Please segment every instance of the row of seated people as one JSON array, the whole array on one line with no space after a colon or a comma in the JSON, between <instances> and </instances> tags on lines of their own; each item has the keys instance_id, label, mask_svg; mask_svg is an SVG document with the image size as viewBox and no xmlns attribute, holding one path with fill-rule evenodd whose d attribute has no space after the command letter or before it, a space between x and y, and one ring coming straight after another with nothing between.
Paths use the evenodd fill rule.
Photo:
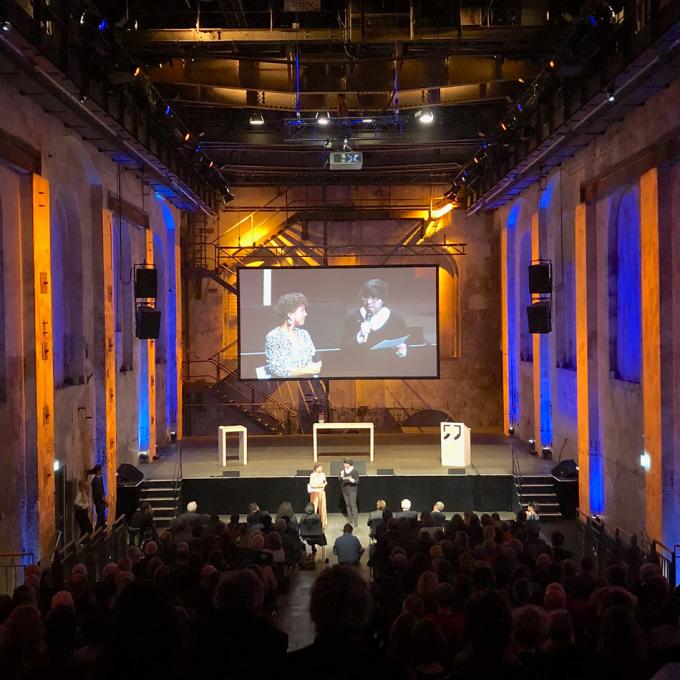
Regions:
<instances>
[{"instance_id":1,"label":"row of seated people","mask_svg":"<svg viewBox=\"0 0 680 680\"><path fill-rule=\"evenodd\" d=\"M521 512L514 522L502 522L489 515L454 515L445 527L432 534L406 518L390 518L373 546L374 580L370 584L356 567L336 566L323 570L312 586L309 613L317 636L312 644L288 653L289 639L275 624L282 614L276 608L277 584L265 553L268 539L276 531L282 543L289 524L277 516L269 533L242 523L177 519L170 530L105 567L98 582L93 583L82 564L65 574L56 569L27 568L24 584L9 598L0 598L0 678L136 679L277 678L323 677L334 679L384 678L425 679L519 678L531 680L648 679L658 672L675 673L680 659L680 608L677 595L655 564L644 564L633 573L623 563L610 563L601 575L595 572L591 559L573 560L559 531L547 542Z\"/></svg>"}]
</instances>

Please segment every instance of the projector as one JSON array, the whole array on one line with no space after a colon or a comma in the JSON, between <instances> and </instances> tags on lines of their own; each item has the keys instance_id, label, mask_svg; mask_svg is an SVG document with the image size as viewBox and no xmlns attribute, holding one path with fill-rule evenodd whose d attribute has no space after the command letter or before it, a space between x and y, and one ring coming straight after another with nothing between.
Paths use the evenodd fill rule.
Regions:
<instances>
[{"instance_id":1,"label":"projector","mask_svg":"<svg viewBox=\"0 0 680 680\"><path fill-rule=\"evenodd\" d=\"M335 151L330 154L330 170L358 170L362 169L363 163L363 153L358 151Z\"/></svg>"}]
</instances>

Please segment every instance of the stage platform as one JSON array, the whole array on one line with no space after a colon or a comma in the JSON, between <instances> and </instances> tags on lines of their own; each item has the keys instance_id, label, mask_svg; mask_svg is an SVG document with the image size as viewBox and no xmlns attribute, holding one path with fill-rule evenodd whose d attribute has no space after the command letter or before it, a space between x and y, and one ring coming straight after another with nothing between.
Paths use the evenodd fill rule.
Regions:
<instances>
[{"instance_id":1,"label":"stage platform","mask_svg":"<svg viewBox=\"0 0 680 680\"><path fill-rule=\"evenodd\" d=\"M364 468L359 489L359 511L372 511L376 499L384 498L393 509L407 496L419 510L430 507L435 500L442 500L451 511L513 511L517 505L512 470L512 446L515 446L523 475L548 475L555 463L529 453L525 442L500 435L473 433L471 443L471 465L464 470L452 470L440 465L439 433L375 433L375 462L368 461L368 437L366 433L343 434L325 433L319 434L319 460L323 465L329 481L327 492L329 513L340 510L341 497L338 479L330 474L331 462L340 462L345 457L351 457ZM297 512L302 512L308 498L306 487L313 460L312 435L251 436L248 440L248 465L238 464L236 438L229 439L227 464L224 468L218 460L217 432L214 438L200 437L183 439L181 448L183 487L183 501L196 500L202 512L224 515L236 512L243 514L249 502L255 501L272 513L284 499L290 501ZM159 460L140 467L148 480L173 479L179 460L178 446L162 450Z\"/></svg>"}]
</instances>

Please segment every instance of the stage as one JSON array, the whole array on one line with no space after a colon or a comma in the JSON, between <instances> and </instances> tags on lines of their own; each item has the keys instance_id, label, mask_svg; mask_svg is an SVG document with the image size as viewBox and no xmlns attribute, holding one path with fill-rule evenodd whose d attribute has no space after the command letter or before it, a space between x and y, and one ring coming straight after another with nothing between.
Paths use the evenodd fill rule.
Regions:
<instances>
[{"instance_id":1,"label":"stage","mask_svg":"<svg viewBox=\"0 0 680 680\"><path fill-rule=\"evenodd\" d=\"M327 491L329 512L339 511L341 496L337 477L331 474L331 463L335 469L345 457L352 457L362 476L359 489L359 508L362 513L372 510L376 499L383 497L391 508L397 508L400 500L406 497L412 500L415 510L429 509L435 500L443 500L449 513L470 510L481 512L511 512L517 507L512 467L512 444L517 452L522 475L549 475L555 462L529 453L525 442L500 435L473 433L471 441L471 465L463 470L453 470L440 465L439 433L375 433L375 462L369 462L367 433L353 434L319 433L319 462L323 464L329 483ZM312 435L261 435L248 437L248 465L239 464L236 437L229 437L226 468L218 460L218 441L216 432L214 437L196 437L183 439L181 449L183 502L197 500L201 512L220 514L245 513L248 503L254 501L272 513L284 499L290 501L297 513L302 512L308 498L306 487L313 462ZM179 445L174 445L161 451L158 461L140 466L147 480L170 480L175 476L180 459Z\"/></svg>"}]
</instances>

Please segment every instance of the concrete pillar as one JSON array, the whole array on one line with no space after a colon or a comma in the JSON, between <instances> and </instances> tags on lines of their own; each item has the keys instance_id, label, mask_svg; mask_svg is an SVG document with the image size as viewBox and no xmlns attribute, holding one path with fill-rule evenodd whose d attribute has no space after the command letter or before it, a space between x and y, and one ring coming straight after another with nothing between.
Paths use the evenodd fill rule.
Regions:
<instances>
[{"instance_id":1,"label":"concrete pillar","mask_svg":"<svg viewBox=\"0 0 680 680\"><path fill-rule=\"evenodd\" d=\"M645 476L645 526L649 539L663 540L662 472L663 468L661 378L660 283L658 187L658 168L652 168L640 177L640 221L641 255L642 323L642 389L645 450L651 458L651 465Z\"/></svg>"},{"instance_id":2,"label":"concrete pillar","mask_svg":"<svg viewBox=\"0 0 680 680\"><path fill-rule=\"evenodd\" d=\"M35 350L33 354L35 375L35 440L37 463L38 526L40 558L49 559L54 548L55 540L54 427L54 394L51 272L51 245L49 183L40 175L33 175L33 222L32 226L34 334Z\"/></svg>"}]
</instances>

